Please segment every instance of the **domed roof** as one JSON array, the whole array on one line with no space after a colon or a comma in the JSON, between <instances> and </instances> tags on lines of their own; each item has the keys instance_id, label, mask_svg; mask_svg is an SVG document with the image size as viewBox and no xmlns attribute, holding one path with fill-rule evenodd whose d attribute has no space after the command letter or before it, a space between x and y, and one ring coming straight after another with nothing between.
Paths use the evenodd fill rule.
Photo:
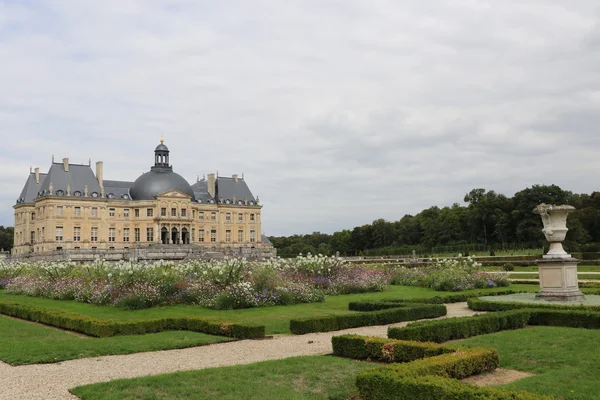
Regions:
<instances>
[{"instance_id":1,"label":"domed roof","mask_svg":"<svg viewBox=\"0 0 600 400\"><path fill-rule=\"evenodd\" d=\"M192 188L185 178L171 170L154 169L143 174L135 181L130 190L130 194L133 200L154 200L155 196L173 190L177 190L187 194L194 200L194 193Z\"/></svg>"},{"instance_id":2,"label":"domed roof","mask_svg":"<svg viewBox=\"0 0 600 400\"><path fill-rule=\"evenodd\" d=\"M193 202L195 199L193 189L187 181L180 175L172 171L172 167L169 164L169 151L166 145L162 144L165 139L161 138L160 143L155 150L155 164L150 171L140 176L133 184L130 189L130 195L133 200L154 200L156 195L162 194L172 190L177 190L189 195Z\"/></svg>"},{"instance_id":3,"label":"domed roof","mask_svg":"<svg viewBox=\"0 0 600 400\"><path fill-rule=\"evenodd\" d=\"M168 152L169 150L167 146L162 143L161 143L155 148L155 152L160 151L164 151Z\"/></svg>"}]
</instances>

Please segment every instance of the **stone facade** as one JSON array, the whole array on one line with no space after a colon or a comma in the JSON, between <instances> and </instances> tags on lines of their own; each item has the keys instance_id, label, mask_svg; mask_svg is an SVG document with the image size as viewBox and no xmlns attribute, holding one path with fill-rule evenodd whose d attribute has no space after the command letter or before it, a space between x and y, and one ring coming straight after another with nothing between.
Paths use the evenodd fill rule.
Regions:
<instances>
[{"instance_id":1,"label":"stone facade","mask_svg":"<svg viewBox=\"0 0 600 400\"><path fill-rule=\"evenodd\" d=\"M168 162L168 149L161 142L156 152L157 179L161 179L159 193L153 193L152 199L136 199L132 194L140 185L135 182L103 181L102 162L96 163L96 175L91 170L91 162L87 165L69 164L67 158L61 163L53 163L48 174L40 174L38 169L31 171L24 189L15 207L15 232L12 258L57 259L103 255L112 259L120 254L122 259L138 258L145 259L170 258L168 246L194 257L219 256L243 254L259 257L276 255L274 248L261 233L261 204L249 191L242 176L220 177L209 173L209 179L198 180L194 185L190 185L172 170ZM143 191L153 184L151 176L145 178ZM175 174L177 179L171 188L169 178Z\"/></svg>"}]
</instances>

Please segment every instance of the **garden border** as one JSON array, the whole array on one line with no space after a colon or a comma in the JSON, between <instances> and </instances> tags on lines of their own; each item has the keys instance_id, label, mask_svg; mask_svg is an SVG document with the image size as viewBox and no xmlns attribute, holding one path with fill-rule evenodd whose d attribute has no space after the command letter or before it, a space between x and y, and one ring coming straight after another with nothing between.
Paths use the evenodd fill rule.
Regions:
<instances>
[{"instance_id":1,"label":"garden border","mask_svg":"<svg viewBox=\"0 0 600 400\"><path fill-rule=\"evenodd\" d=\"M240 339L257 339L265 337L265 325L240 324L197 317L188 317L153 319L134 321L117 321L90 317L60 310L24 305L16 302L0 300L0 314L40 323L97 337L107 337L119 335L137 335L174 330L185 330Z\"/></svg>"}]
</instances>

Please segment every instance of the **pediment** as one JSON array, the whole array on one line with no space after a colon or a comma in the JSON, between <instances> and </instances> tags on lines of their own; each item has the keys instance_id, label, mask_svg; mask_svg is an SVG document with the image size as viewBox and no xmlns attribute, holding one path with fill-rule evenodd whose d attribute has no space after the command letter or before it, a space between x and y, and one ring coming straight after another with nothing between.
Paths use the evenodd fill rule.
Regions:
<instances>
[{"instance_id":1,"label":"pediment","mask_svg":"<svg viewBox=\"0 0 600 400\"><path fill-rule=\"evenodd\" d=\"M167 192L156 195L157 198L161 197L176 198L182 198L180 199L186 198L190 199L192 197L187 194L178 190L174 189L174 190L167 191Z\"/></svg>"}]
</instances>

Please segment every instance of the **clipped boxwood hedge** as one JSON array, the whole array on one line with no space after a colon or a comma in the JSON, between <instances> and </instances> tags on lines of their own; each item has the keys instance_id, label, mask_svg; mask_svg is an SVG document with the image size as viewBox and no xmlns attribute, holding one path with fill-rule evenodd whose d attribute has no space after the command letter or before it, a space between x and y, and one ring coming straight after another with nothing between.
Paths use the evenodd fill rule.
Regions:
<instances>
[{"instance_id":1,"label":"clipped boxwood hedge","mask_svg":"<svg viewBox=\"0 0 600 400\"><path fill-rule=\"evenodd\" d=\"M386 299L378 301L358 301L349 303L349 309L353 311L372 311L397 307L397 304L410 303L439 304L465 302L469 299L493 294L494 295L504 295L522 293L522 291L508 290L497 291L492 293L488 291L473 292L465 293L459 293L442 296L436 296L427 298L407 299Z\"/></svg>"},{"instance_id":2,"label":"clipped boxwood hedge","mask_svg":"<svg viewBox=\"0 0 600 400\"><path fill-rule=\"evenodd\" d=\"M517 302L508 302L487 300L476 298L471 298L467 300L469 308L475 311L504 311L527 308L532 309L542 309L565 310L577 310L600 311L600 306L567 305L558 305Z\"/></svg>"},{"instance_id":3,"label":"clipped boxwood hedge","mask_svg":"<svg viewBox=\"0 0 600 400\"><path fill-rule=\"evenodd\" d=\"M369 337L354 335L344 335L332 337L333 354L340 357L356 359L365 359L377 361L394 363L407 362L448 353L454 352L455 349L441 346L435 343L396 340L376 337Z\"/></svg>"},{"instance_id":4,"label":"clipped boxwood hedge","mask_svg":"<svg viewBox=\"0 0 600 400\"><path fill-rule=\"evenodd\" d=\"M42 308L5 301L0 301L0 313L14 317L41 323L59 328L78 332L97 337L106 337L118 335L129 335L153 333L172 330L185 330L205 333L215 335L231 337L242 339L261 338L265 337L265 327L260 325L240 324L213 320L197 317L166 318L135 321L117 321L100 319L59 310Z\"/></svg>"},{"instance_id":5,"label":"clipped boxwood hedge","mask_svg":"<svg viewBox=\"0 0 600 400\"><path fill-rule=\"evenodd\" d=\"M461 339L479 335L507 330L524 328L528 322L530 317L530 310L511 310L511 311L492 313L468 317L449 318L435 321L425 321L412 323L402 328L388 328L388 338L398 339L442 343L450 340Z\"/></svg>"},{"instance_id":6,"label":"clipped boxwood hedge","mask_svg":"<svg viewBox=\"0 0 600 400\"><path fill-rule=\"evenodd\" d=\"M382 310L366 312L361 312L312 318L295 319L290 321L290 329L293 334L303 334L315 332L326 332L365 326L384 325L399 322L438 317L446 315L447 311L445 306L440 304L419 304L403 303L401 304L396 304L394 308L390 308Z\"/></svg>"},{"instance_id":7,"label":"clipped boxwood hedge","mask_svg":"<svg viewBox=\"0 0 600 400\"><path fill-rule=\"evenodd\" d=\"M392 364L388 366L362 371L357 375L356 384L362 397L369 400L415 399L414 395L421 390L414 387L408 387L404 381L407 378L418 379L430 375L440 376L445 378L462 379L469 376L492 371L500 365L497 352L493 349L469 348L450 353L402 364ZM420 397L430 399L440 399L445 397Z\"/></svg>"}]
</instances>

